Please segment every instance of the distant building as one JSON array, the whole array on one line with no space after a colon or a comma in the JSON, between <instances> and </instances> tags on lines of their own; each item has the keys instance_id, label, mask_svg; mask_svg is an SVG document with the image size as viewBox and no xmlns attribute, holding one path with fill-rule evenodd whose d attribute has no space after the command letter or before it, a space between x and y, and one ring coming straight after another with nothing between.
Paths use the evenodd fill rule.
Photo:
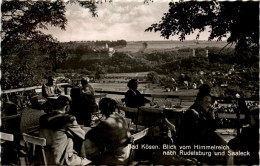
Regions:
<instances>
[{"instance_id":1,"label":"distant building","mask_svg":"<svg viewBox=\"0 0 260 166\"><path fill-rule=\"evenodd\" d=\"M196 56L195 51L195 49L193 49L193 52L192 56L195 57Z\"/></svg>"},{"instance_id":2,"label":"distant building","mask_svg":"<svg viewBox=\"0 0 260 166\"><path fill-rule=\"evenodd\" d=\"M112 48L108 48L108 53L109 57L112 57L115 52L116 51Z\"/></svg>"}]
</instances>

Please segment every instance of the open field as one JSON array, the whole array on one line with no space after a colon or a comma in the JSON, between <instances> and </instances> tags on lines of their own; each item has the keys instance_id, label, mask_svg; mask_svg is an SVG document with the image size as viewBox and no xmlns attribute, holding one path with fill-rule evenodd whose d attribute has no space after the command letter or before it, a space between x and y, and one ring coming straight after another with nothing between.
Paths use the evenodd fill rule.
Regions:
<instances>
[{"instance_id":1,"label":"open field","mask_svg":"<svg viewBox=\"0 0 260 166\"><path fill-rule=\"evenodd\" d=\"M198 42L193 40L191 41L182 41L184 42L178 41L174 41L168 40L170 41L129 41L127 42L127 46L123 48L116 49L117 52L130 52L134 53L139 51L143 49L143 43L145 42L147 43L147 47L145 50L146 53L149 53L155 51L155 50L160 51L165 51L176 50L182 48L196 48L215 47L223 47L227 44L226 43L225 41L218 41L220 42L214 41L198 41Z\"/></svg>"},{"instance_id":2,"label":"open field","mask_svg":"<svg viewBox=\"0 0 260 166\"><path fill-rule=\"evenodd\" d=\"M142 77L143 77L147 76L148 72L140 72L136 73L107 73L106 76L109 77L121 77L119 76L124 77L132 77L133 78L137 76Z\"/></svg>"},{"instance_id":3,"label":"open field","mask_svg":"<svg viewBox=\"0 0 260 166\"><path fill-rule=\"evenodd\" d=\"M162 87L155 84L150 84L149 86L146 82L145 84L139 84L138 86L138 90L143 94L165 94L170 95L189 96L196 96L196 95L198 91L197 89L181 89L177 91L166 92L166 90ZM125 92L128 90L127 83L89 83L95 88L93 89L99 90L110 91ZM124 99L124 95L121 95L109 94L106 96L114 99L120 102L123 97ZM171 101L171 103L175 105L181 101L178 99L168 99L166 100ZM191 102L186 102L182 104L185 106L189 106L193 103ZM153 100L152 99L148 97L149 100ZM157 99L163 101L165 100L159 99Z\"/></svg>"}]
</instances>

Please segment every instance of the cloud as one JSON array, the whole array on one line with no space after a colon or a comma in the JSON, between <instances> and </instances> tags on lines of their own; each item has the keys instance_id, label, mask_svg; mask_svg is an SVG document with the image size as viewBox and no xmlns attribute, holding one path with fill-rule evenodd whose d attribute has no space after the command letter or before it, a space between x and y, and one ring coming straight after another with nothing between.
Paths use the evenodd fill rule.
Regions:
<instances>
[{"instance_id":1,"label":"cloud","mask_svg":"<svg viewBox=\"0 0 260 166\"><path fill-rule=\"evenodd\" d=\"M68 20L66 31L61 31L59 28L51 27L47 33L50 33L60 41L66 41L89 40L119 40L123 39L128 41L135 40L163 40L164 38L160 36L160 32L144 32L150 25L154 23L158 23L162 18L163 14L167 12L169 7L168 4L170 2L161 1L163 2L154 2L147 5L140 1L130 2L121 2L114 1L111 3L104 3L98 6L97 10L98 14L98 17L92 17L92 16L88 9L83 8L78 5L74 4L69 4L67 7L66 16ZM178 37L171 38L177 40ZM195 35L193 35L193 39L195 39Z\"/></svg>"}]
</instances>

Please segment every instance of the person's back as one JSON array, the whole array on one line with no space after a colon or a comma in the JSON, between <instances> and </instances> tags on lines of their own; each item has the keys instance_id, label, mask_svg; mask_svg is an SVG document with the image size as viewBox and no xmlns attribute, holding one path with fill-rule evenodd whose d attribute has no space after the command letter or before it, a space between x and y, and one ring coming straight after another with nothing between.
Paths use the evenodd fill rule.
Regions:
<instances>
[{"instance_id":1,"label":"person's back","mask_svg":"<svg viewBox=\"0 0 260 166\"><path fill-rule=\"evenodd\" d=\"M91 162L85 158L79 157L76 151L75 145L79 144L84 140L85 136L85 131L78 125L75 117L71 115L65 113L67 99L65 100L63 95L58 98L59 104L57 108L58 111L48 114L41 116L40 121L40 131L39 133L40 137L46 138L47 143L46 150L46 156L48 164L53 165L85 165ZM74 141L78 143L74 145Z\"/></svg>"},{"instance_id":2,"label":"person's back","mask_svg":"<svg viewBox=\"0 0 260 166\"><path fill-rule=\"evenodd\" d=\"M233 150L236 151L248 152L251 154L248 156L236 156L235 159L235 164L238 164L255 165L259 164L259 108L255 108L250 110L250 122L249 126L242 128L241 134L237 136L233 139L228 142L229 147Z\"/></svg>"},{"instance_id":3,"label":"person's back","mask_svg":"<svg viewBox=\"0 0 260 166\"><path fill-rule=\"evenodd\" d=\"M33 96L30 98L31 106L29 107L27 107L22 110L21 120L20 125L20 129L21 133L30 133L30 134L34 132L39 130L39 120L41 116L45 114L45 113L42 109L41 111L41 106L38 101L38 96Z\"/></svg>"},{"instance_id":4,"label":"person's back","mask_svg":"<svg viewBox=\"0 0 260 166\"><path fill-rule=\"evenodd\" d=\"M85 143L87 142L86 147L88 147L89 141L94 143L99 151L99 155L94 157L96 157L95 164L101 164L116 165L121 164L125 165L128 158L130 154L130 149L127 144L130 143L130 133L128 130L127 125L123 117L116 113L114 113L116 108L116 102L108 98L102 98L99 105L101 111L106 117L106 119L98 124L98 125L87 133ZM93 157L93 153L98 154L96 151L92 151L92 154L87 154Z\"/></svg>"},{"instance_id":5,"label":"person's back","mask_svg":"<svg viewBox=\"0 0 260 166\"><path fill-rule=\"evenodd\" d=\"M85 94L81 92L81 88L77 87L73 87L71 91L72 104L71 102L71 104L69 113L75 116L77 120L78 123L83 125L86 126L90 126L91 118L91 114L97 110L97 105L95 104L95 100L94 96L87 94Z\"/></svg>"},{"instance_id":6,"label":"person's back","mask_svg":"<svg viewBox=\"0 0 260 166\"><path fill-rule=\"evenodd\" d=\"M221 140L214 131L215 131L216 127L216 123L214 119L214 112L212 106L212 101L210 93L206 93L202 92L204 93L198 93L196 101L184 114L182 117L178 132L177 133L177 137L176 142L178 146L185 145L191 146L192 150L195 150L193 145L213 146L217 146L221 145ZM191 156L197 158L199 161L204 162L210 164L222 164L226 162L225 158L221 156L215 156L213 152L211 152L212 154L210 157L201 155L201 156L197 155Z\"/></svg>"}]
</instances>

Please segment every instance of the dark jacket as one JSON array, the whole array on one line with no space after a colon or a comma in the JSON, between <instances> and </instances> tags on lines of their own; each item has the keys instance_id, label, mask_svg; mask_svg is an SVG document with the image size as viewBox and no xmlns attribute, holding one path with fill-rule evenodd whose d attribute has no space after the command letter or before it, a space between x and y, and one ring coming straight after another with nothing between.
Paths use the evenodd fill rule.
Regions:
<instances>
[{"instance_id":1,"label":"dark jacket","mask_svg":"<svg viewBox=\"0 0 260 166\"><path fill-rule=\"evenodd\" d=\"M144 104L150 102L148 99L144 98L144 96L137 90L136 89L135 94L133 90L129 89L126 93L125 95L125 99L126 107L139 108L137 107L144 106Z\"/></svg>"},{"instance_id":2,"label":"dark jacket","mask_svg":"<svg viewBox=\"0 0 260 166\"><path fill-rule=\"evenodd\" d=\"M214 135L214 132L216 128L216 123L214 119L208 114L201 109L200 106L195 103L185 112L183 116L178 134L178 143L183 145L202 144L213 144L210 139L211 135Z\"/></svg>"},{"instance_id":3,"label":"dark jacket","mask_svg":"<svg viewBox=\"0 0 260 166\"><path fill-rule=\"evenodd\" d=\"M259 147L259 130L258 126L254 127L251 126L247 127L242 128L242 130L241 134L234 138L235 139L230 140L228 144L231 149L235 151L237 151L239 150L243 152L249 151L250 152L250 156L242 156L236 157L236 163L234 164L241 164L258 165L259 163L259 153L258 155Z\"/></svg>"}]
</instances>

